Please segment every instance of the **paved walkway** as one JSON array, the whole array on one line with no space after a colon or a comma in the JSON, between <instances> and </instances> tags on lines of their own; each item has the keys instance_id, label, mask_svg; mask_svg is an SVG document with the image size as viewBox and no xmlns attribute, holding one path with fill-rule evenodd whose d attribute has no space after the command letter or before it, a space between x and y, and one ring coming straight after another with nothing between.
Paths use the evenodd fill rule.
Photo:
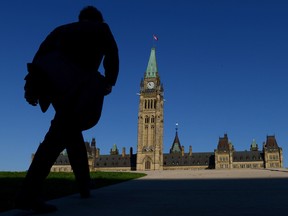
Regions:
<instances>
[{"instance_id":1,"label":"paved walkway","mask_svg":"<svg viewBox=\"0 0 288 216\"><path fill-rule=\"evenodd\" d=\"M287 170L282 169L280 170L204 170L170 171L155 171L147 172L147 176L140 179L130 181L98 189L92 192L92 198L84 200L79 198L78 194L48 202L55 205L60 209L55 213L46 215L60 216L65 215L95 216L99 215L104 216L120 215L127 216L152 216L156 215L175 216L187 215L208 216L220 216L225 215L234 216L259 215L263 216L280 215L287 215L288 209L288 174ZM9 215L22 216L29 214L19 210L13 210L0 214L0 216L7 216Z\"/></svg>"}]
</instances>

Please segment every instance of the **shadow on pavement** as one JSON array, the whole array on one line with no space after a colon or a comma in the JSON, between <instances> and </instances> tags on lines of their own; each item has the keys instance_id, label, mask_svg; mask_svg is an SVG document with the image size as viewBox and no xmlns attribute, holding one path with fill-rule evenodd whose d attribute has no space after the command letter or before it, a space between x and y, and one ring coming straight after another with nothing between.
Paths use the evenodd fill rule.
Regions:
<instances>
[{"instance_id":1,"label":"shadow on pavement","mask_svg":"<svg viewBox=\"0 0 288 216\"><path fill-rule=\"evenodd\" d=\"M258 215L264 216L269 215L286 215L288 211L287 201L288 189L288 178L265 178L261 179L226 179L168 180L157 180L139 179L95 190L92 193L92 198L84 200L79 198L78 194L49 202L58 206L59 211L51 215L99 215L107 215L144 216L161 215L169 216L176 215L189 215L214 216L227 215L231 216ZM11 211L9 215L21 215L21 212Z\"/></svg>"}]
</instances>

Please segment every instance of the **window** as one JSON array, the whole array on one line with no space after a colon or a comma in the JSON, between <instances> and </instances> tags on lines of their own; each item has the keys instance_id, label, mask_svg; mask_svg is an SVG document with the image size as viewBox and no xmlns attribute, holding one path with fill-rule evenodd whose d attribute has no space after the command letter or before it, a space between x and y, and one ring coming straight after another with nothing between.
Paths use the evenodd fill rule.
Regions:
<instances>
[{"instance_id":1,"label":"window","mask_svg":"<svg viewBox=\"0 0 288 216\"><path fill-rule=\"evenodd\" d=\"M149 123L149 117L147 116L145 116L145 123Z\"/></svg>"},{"instance_id":2,"label":"window","mask_svg":"<svg viewBox=\"0 0 288 216\"><path fill-rule=\"evenodd\" d=\"M154 123L155 122L155 118L152 114L151 121L151 123Z\"/></svg>"}]
</instances>

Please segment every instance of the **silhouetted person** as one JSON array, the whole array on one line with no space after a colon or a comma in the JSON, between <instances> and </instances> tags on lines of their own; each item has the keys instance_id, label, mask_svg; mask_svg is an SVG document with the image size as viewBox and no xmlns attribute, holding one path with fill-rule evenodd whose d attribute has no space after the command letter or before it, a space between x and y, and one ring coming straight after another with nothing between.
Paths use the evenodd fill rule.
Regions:
<instances>
[{"instance_id":1,"label":"silhouetted person","mask_svg":"<svg viewBox=\"0 0 288 216\"><path fill-rule=\"evenodd\" d=\"M101 115L104 96L110 93L112 88L115 84L117 79L119 67L118 48L113 36L107 24L103 20L102 14L95 7L89 6L81 11L79 15L79 21L58 27L52 31L42 43L33 60L33 62L28 64L28 74L25 78L26 82L25 87L25 97L29 104L36 106L38 102L43 112L47 110L51 103L55 110L55 115L50 127L43 141L39 146L25 178L23 188L16 201L16 207L22 209L29 210L33 210L39 213L51 212L57 210L56 207L45 203L41 194L41 188L45 179L48 175L52 166L61 152L66 149L76 180L78 184L81 197L86 198L90 196L90 176L86 149L82 135L82 131L90 128L96 125ZM105 77L97 71L102 61L105 72Z\"/></svg>"}]
</instances>

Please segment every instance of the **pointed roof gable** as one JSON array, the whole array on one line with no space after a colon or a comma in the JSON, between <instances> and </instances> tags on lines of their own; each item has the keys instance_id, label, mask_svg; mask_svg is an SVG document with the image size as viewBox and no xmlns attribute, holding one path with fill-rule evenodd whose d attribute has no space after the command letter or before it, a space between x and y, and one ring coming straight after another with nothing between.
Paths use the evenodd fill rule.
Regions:
<instances>
[{"instance_id":1,"label":"pointed roof gable","mask_svg":"<svg viewBox=\"0 0 288 216\"><path fill-rule=\"evenodd\" d=\"M266 144L266 148L269 149L278 149L278 145L275 137L274 135L272 136L267 136Z\"/></svg>"},{"instance_id":2,"label":"pointed roof gable","mask_svg":"<svg viewBox=\"0 0 288 216\"><path fill-rule=\"evenodd\" d=\"M158 72L157 64L156 59L156 52L154 46L151 50L150 56L147 67L145 75L145 78L155 78L157 76Z\"/></svg>"},{"instance_id":3,"label":"pointed roof gable","mask_svg":"<svg viewBox=\"0 0 288 216\"><path fill-rule=\"evenodd\" d=\"M219 140L218 144L217 149L221 151L229 151L229 142L227 134L224 134L224 137L219 137Z\"/></svg>"},{"instance_id":4,"label":"pointed roof gable","mask_svg":"<svg viewBox=\"0 0 288 216\"><path fill-rule=\"evenodd\" d=\"M178 135L178 123L176 123L176 132L175 136L171 149L170 148L170 153L181 153L182 151L182 149Z\"/></svg>"}]
</instances>

